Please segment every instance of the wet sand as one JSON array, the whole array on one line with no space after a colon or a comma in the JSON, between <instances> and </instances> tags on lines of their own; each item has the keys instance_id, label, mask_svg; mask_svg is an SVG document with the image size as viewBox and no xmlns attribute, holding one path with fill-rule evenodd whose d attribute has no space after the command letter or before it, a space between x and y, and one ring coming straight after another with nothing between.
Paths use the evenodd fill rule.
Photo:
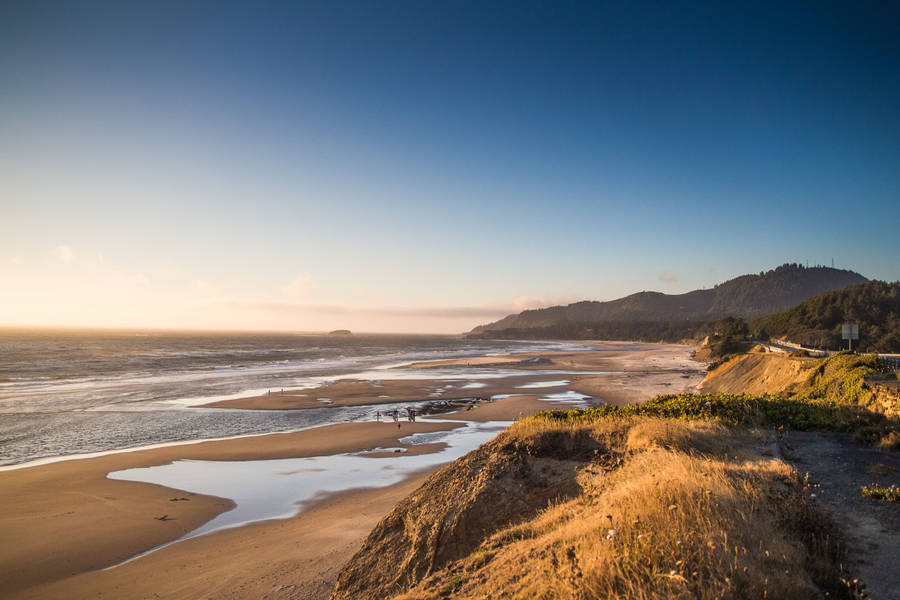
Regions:
<instances>
[{"instance_id":1,"label":"wet sand","mask_svg":"<svg viewBox=\"0 0 900 600\"><path fill-rule=\"evenodd\" d=\"M119 453L88 459L67 461L29 468L0 472L0 536L5 541L0 547L0 597L37 583L51 581L114 564L158 545L178 538L234 506L230 500L193 494L149 484L106 479L107 472L164 464L177 460L250 460L315 456L358 451L381 447L406 447L408 455L436 451L441 445L405 446L397 438L414 433L453 429L454 424L420 421L416 423L403 422L398 430L393 423L357 423L333 425L289 434L275 434Z\"/></svg>"},{"instance_id":2,"label":"wet sand","mask_svg":"<svg viewBox=\"0 0 900 600\"><path fill-rule=\"evenodd\" d=\"M355 423L334 425L288 434L274 434L112 454L96 458L66 461L0 473L0 533L6 542L0 549L0 596L12 598L102 598L153 597L202 598L262 597L284 586L274 597L326 598L338 570L362 542L370 529L399 501L421 483L423 474L384 489L347 491L330 497L291 519L253 524L183 541L108 571L98 570L179 537L233 506L231 501L147 484L106 479L107 472L168 463L180 459L203 460L250 460L328 455L384 447L405 447L408 455L438 451L442 444L404 445L397 439L414 433L449 430L457 424L419 420L415 423ZM444 417L458 420L510 420L553 407L552 403L527 396L507 398ZM316 594L299 593L296 586Z\"/></svg>"},{"instance_id":3,"label":"wet sand","mask_svg":"<svg viewBox=\"0 0 900 600\"><path fill-rule=\"evenodd\" d=\"M572 382L566 388L594 398L594 402L604 402L617 405L642 402L658 395L691 391L701 382L705 374L705 364L692 360L691 353L695 347L676 344L642 344L630 342L586 342L585 345L594 345L603 350L593 351L526 353L470 359L434 361L415 363L407 367L413 369L445 368L449 367L478 369L489 367L498 367L532 372L541 370L596 371L597 374L560 375L559 378L568 378ZM548 375L546 379L557 378Z\"/></svg>"},{"instance_id":4,"label":"wet sand","mask_svg":"<svg viewBox=\"0 0 900 600\"><path fill-rule=\"evenodd\" d=\"M524 373L520 375L496 378L479 378L478 374L473 374L471 379L380 380L376 381L346 379L311 389L221 401L209 404L199 405L205 408L219 408L265 410L291 410L313 408L321 408L325 406L351 406L389 404L400 402L412 402L469 399L501 394L517 394L526 392L519 386L550 379L561 379L565 377ZM565 386L554 385L540 389L547 392L562 391ZM464 387L471 383L484 384L478 387Z\"/></svg>"},{"instance_id":5,"label":"wet sand","mask_svg":"<svg viewBox=\"0 0 900 600\"><path fill-rule=\"evenodd\" d=\"M448 400L504 394L537 393L537 389L519 387L541 381L568 380L569 384L539 388L540 393L553 393L569 389L594 398L594 403L605 402L618 405L641 402L660 394L679 393L693 389L704 377L704 365L690 359L694 347L674 344L638 344L627 342L584 342L604 349L595 351L521 353L499 356L419 362L406 365L406 369L421 371L451 368L464 371L472 369L471 378L455 379L380 380L374 381L346 379L314 388L224 401L203 405L204 408L219 408L273 410L320 408L325 405L342 406L384 404L409 401ZM522 374L489 378L483 377L484 369L497 368L517 370ZM481 382L483 387L465 388L471 382ZM558 374L551 371L576 371L582 374Z\"/></svg>"},{"instance_id":6,"label":"wet sand","mask_svg":"<svg viewBox=\"0 0 900 600\"><path fill-rule=\"evenodd\" d=\"M244 526L180 542L108 571L97 570L179 537L234 506L228 499L197 495L148 484L106 479L107 472L161 464L181 459L208 460L246 460L326 455L402 445L398 438L412 433L445 430L455 425L421 420L415 423L402 422L399 432L393 423L353 423L328 426L289 434L274 434L112 454L96 458L68 461L0 473L0 536L5 542L0 549L0 596L14 598L326 598L341 566L358 548L371 528L399 501L422 483L425 473L386 488L348 491L328 497L296 517ZM523 372L525 379L483 380L489 387L466 390L471 397L510 392L516 394L441 418L480 421L510 420L546 409L572 407L540 400L538 395L569 388L612 402L639 401L662 390L675 391L702 377L702 365L689 363L689 348L682 346L652 346L647 350L541 354L543 369L626 371L622 373L572 376ZM411 395L421 394L414 386L446 385L442 380L345 384L346 399L371 397L373 384L383 391L397 382L395 402L402 396L403 384ZM520 389L523 382L571 379L572 385L545 389ZM439 445L406 446L410 454L439 450ZM523 359L513 354L508 362Z\"/></svg>"},{"instance_id":7,"label":"wet sand","mask_svg":"<svg viewBox=\"0 0 900 600\"><path fill-rule=\"evenodd\" d=\"M400 501L423 483L429 472L425 472L390 487L366 490L356 490L335 495L293 518L250 525L184 541L108 571L90 571L49 584L35 586L11 597L18 599L109 599L151 598L178 599L188 598L219 599L269 598L278 599L327 599L340 570L359 548L371 529Z\"/></svg>"}]
</instances>

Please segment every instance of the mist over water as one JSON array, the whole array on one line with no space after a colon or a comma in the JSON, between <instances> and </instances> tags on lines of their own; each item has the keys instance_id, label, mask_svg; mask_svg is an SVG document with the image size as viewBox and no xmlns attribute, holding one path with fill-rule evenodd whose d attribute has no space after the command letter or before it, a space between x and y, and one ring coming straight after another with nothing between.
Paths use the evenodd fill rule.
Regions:
<instances>
[{"instance_id":1,"label":"mist over water","mask_svg":"<svg viewBox=\"0 0 900 600\"><path fill-rule=\"evenodd\" d=\"M175 333L38 331L0 331L0 466L44 458L188 440L291 430L323 424L375 418L373 413L386 407L328 407L296 411L249 411L191 408L187 405L281 389L314 386L333 378L362 373L365 378L391 378L390 366L415 361L567 347L555 343L467 340L446 336L374 335L335 336L214 333Z\"/></svg>"}]
</instances>

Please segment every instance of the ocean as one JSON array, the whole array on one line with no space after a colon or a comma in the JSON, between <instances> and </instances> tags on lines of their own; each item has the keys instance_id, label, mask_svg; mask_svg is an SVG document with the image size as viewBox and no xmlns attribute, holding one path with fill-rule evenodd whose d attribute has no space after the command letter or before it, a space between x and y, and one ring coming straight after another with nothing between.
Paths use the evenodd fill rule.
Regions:
<instances>
[{"instance_id":1,"label":"ocean","mask_svg":"<svg viewBox=\"0 0 900 600\"><path fill-rule=\"evenodd\" d=\"M260 394L269 389L310 387L343 377L388 378L406 375L391 368L408 362L525 351L575 348L580 346L547 342L466 340L452 336L397 335L360 335L346 336L231 333L167 333L134 331L0 330L0 465L12 465L42 459L184 441L294 430L320 425L373 418L376 407L329 407L291 411L258 411L194 408L190 406L219 400Z\"/></svg>"}]
</instances>

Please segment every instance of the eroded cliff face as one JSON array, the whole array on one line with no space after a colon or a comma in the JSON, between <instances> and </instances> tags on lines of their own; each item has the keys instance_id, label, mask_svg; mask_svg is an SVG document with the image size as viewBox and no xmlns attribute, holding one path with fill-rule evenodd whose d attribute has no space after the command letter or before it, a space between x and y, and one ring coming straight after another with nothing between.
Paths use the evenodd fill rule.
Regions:
<instances>
[{"instance_id":1,"label":"eroded cliff face","mask_svg":"<svg viewBox=\"0 0 900 600\"><path fill-rule=\"evenodd\" d=\"M494 531L531 518L552 502L566 500L581 493L576 477L579 468L596 455L607 451L596 441L585 435L556 432L520 441L502 436L435 473L414 493L399 504L371 533L361 549L341 572L332 600L383 599L405 590L450 562L466 556Z\"/></svg>"},{"instance_id":2,"label":"eroded cliff face","mask_svg":"<svg viewBox=\"0 0 900 600\"><path fill-rule=\"evenodd\" d=\"M896 381L869 381L867 383L873 392L873 396L871 409L884 414L889 417L900 418L900 382Z\"/></svg>"},{"instance_id":3,"label":"eroded cliff face","mask_svg":"<svg viewBox=\"0 0 900 600\"><path fill-rule=\"evenodd\" d=\"M377 526L340 574L332 599L439 600L443 598L576 599L630 597L658 600L673 598L777 598L801 600L817 597L849 597L840 574L830 521L819 513L803 480L795 470L776 457L777 441L770 432L728 427L720 423L643 417L613 418L585 416L565 420L529 419L515 425L492 442L437 472Z\"/></svg>"},{"instance_id":4,"label":"eroded cliff face","mask_svg":"<svg viewBox=\"0 0 900 600\"><path fill-rule=\"evenodd\" d=\"M765 353L749 353L736 356L713 369L699 385L698 390L705 393L746 393L755 395L787 393L795 391L805 383L819 362L815 359L792 357L783 354Z\"/></svg>"},{"instance_id":5,"label":"eroded cliff face","mask_svg":"<svg viewBox=\"0 0 900 600\"><path fill-rule=\"evenodd\" d=\"M900 384L892 373L877 373L872 370L855 372L853 363L869 360L863 355L838 355L828 359L793 357L782 354L752 352L735 356L710 371L698 387L698 391L705 393L746 393L755 395L772 394L794 394L806 399L823 399L861 405L874 412L891 417L900 416Z\"/></svg>"}]
</instances>

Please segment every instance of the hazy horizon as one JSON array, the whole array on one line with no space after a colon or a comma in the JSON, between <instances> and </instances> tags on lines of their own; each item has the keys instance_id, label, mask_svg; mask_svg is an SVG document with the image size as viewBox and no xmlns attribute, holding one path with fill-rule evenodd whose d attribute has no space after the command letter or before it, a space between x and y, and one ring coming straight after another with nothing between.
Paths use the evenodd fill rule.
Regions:
<instances>
[{"instance_id":1,"label":"hazy horizon","mask_svg":"<svg viewBox=\"0 0 900 600\"><path fill-rule=\"evenodd\" d=\"M10 324L0 323L0 332L12 330L35 331L75 331L85 333L97 333L114 332L125 333L192 334L249 334L305 335L314 336L327 335L336 330L347 330L346 326L319 330L304 330L273 327L268 329L264 328L254 329L203 327L176 327L129 325L69 325L47 324ZM355 335L422 335L451 336L464 334L477 325L483 325L508 315L517 313L529 308L514 308L510 313L501 308L477 307L471 311L484 310L485 318L464 330L456 331L353 330L350 331ZM405 314L402 309L394 308L386 311L395 312L401 317ZM413 315L423 310L416 307L408 312ZM573 301L598 301L598 299L582 298ZM632 293L653 292L657 290L641 290ZM828 265L815 265L812 267L828 267ZM602 301L614 300L619 298L599 300ZM370 312L362 308L361 313ZM560 304L568 304L571 302L563 301ZM546 306L538 306L530 308L542 308ZM451 308L447 311L459 310Z\"/></svg>"},{"instance_id":2,"label":"hazy horizon","mask_svg":"<svg viewBox=\"0 0 900 600\"><path fill-rule=\"evenodd\" d=\"M900 13L886 5L849 6L837 3L677 6L666 3L610 5L515 2L433 4L400 1L387 3L153 3L3 3L0 11L0 326L284 332L456 333L525 309L586 300L611 300L644 290L680 294L790 262L831 265L892 282L900 277Z\"/></svg>"}]
</instances>

